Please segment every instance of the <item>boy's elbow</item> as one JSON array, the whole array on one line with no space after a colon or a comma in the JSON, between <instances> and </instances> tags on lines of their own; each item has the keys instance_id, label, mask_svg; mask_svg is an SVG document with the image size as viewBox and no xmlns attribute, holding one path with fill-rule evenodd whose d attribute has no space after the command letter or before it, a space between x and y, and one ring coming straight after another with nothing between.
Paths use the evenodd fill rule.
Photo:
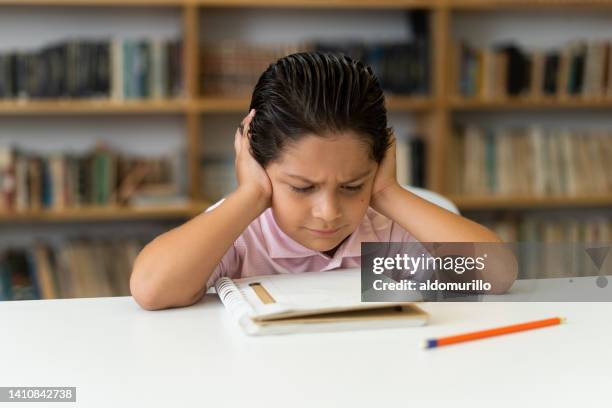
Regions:
<instances>
[{"instance_id":1,"label":"boy's elbow","mask_svg":"<svg viewBox=\"0 0 612 408\"><path fill-rule=\"evenodd\" d=\"M138 271L134 267L130 280L130 291L137 304L142 308L149 311L158 310L163 308L159 301L159 295L156 289L145 281L139 278Z\"/></svg>"},{"instance_id":2,"label":"boy's elbow","mask_svg":"<svg viewBox=\"0 0 612 408\"><path fill-rule=\"evenodd\" d=\"M488 291L489 294L499 295L507 293L513 285L516 280L518 276L518 265L515 258L512 258L508 264L506 265L506 269L504 273L502 278L492 284L491 290Z\"/></svg>"},{"instance_id":3,"label":"boy's elbow","mask_svg":"<svg viewBox=\"0 0 612 408\"><path fill-rule=\"evenodd\" d=\"M162 309L165 307L161 302L161 292L150 277L146 270L146 266L143 265L142 252L141 252L134 263L129 283L130 293L139 306L146 310L157 310Z\"/></svg>"},{"instance_id":4,"label":"boy's elbow","mask_svg":"<svg viewBox=\"0 0 612 408\"><path fill-rule=\"evenodd\" d=\"M168 275L159 270L154 271L152 266L143 261L139 258L136 259L130 278L130 291L137 304L144 309L150 311L189 306L198 302L202 297L206 289L205 285L195 293L182 289L179 291L173 290L168 284L153 278L156 276Z\"/></svg>"}]
</instances>

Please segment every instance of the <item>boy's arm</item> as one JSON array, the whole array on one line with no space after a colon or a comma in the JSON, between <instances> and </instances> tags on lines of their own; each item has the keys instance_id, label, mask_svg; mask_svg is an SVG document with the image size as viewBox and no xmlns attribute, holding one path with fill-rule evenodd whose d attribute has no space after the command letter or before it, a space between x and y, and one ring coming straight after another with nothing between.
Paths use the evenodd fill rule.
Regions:
<instances>
[{"instance_id":1,"label":"boy's arm","mask_svg":"<svg viewBox=\"0 0 612 408\"><path fill-rule=\"evenodd\" d=\"M479 278L493 285L488 293L498 294L505 293L514 282L518 274L518 266L515 256L507 247L502 244L502 240L496 234L485 227L477 223L446 210L419 197L397 184L380 191L377 195L372 197L371 205L377 211L395 222L408 231L420 242L441 242L492 243L500 243L500 245L478 245L470 246L470 253L460 254L476 257L486 256L485 269L477 274L473 273L465 273L460 279Z\"/></svg>"},{"instance_id":2,"label":"boy's arm","mask_svg":"<svg viewBox=\"0 0 612 408\"><path fill-rule=\"evenodd\" d=\"M252 110L243 120L241 127L236 131L234 143L236 155L235 166L239 187L214 210L201 214L188 222L160 236L147 245L137 257L130 280L130 290L136 301L145 309L152 310L193 304L203 295L208 279L233 243L254 219L258 217L270 204L272 193L272 187L266 172L253 157L250 151L249 125L256 112Z\"/></svg>"},{"instance_id":3,"label":"boy's arm","mask_svg":"<svg viewBox=\"0 0 612 408\"><path fill-rule=\"evenodd\" d=\"M444 209L419 197L400 186L396 176L396 147L395 138L392 134L391 144L379 166L374 180L370 205L377 211L398 224L411 234L420 242L432 242L501 243L497 245L474 246L475 253L469 255L477 257L484 255L485 247L487 254L487 262L483 271L478 273L480 278L491 283L492 288L488 293L503 293L508 290L518 275L518 266L515 256L508 248L501 244L502 240L494 232L479 224Z\"/></svg>"},{"instance_id":4,"label":"boy's arm","mask_svg":"<svg viewBox=\"0 0 612 408\"><path fill-rule=\"evenodd\" d=\"M381 191L372 198L372 207L380 213L391 219L408 231L420 242L503 242L496 234L485 227L477 223L446 210L420 197L396 184Z\"/></svg>"},{"instance_id":5,"label":"boy's arm","mask_svg":"<svg viewBox=\"0 0 612 408\"><path fill-rule=\"evenodd\" d=\"M191 305L200 299L206 289L206 283L224 255L248 225L264 211L267 205L265 199L257 189L239 188L225 199L218 207L209 212L201 214L184 224L161 235L145 246L136 259L130 279L130 287L133 297L144 309L151 310Z\"/></svg>"}]
</instances>

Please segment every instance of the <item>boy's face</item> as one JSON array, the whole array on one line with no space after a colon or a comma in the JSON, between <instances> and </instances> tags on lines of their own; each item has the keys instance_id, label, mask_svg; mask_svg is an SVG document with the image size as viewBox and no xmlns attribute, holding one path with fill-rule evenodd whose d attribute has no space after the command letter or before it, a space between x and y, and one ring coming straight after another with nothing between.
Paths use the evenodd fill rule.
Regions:
<instances>
[{"instance_id":1,"label":"boy's face","mask_svg":"<svg viewBox=\"0 0 612 408\"><path fill-rule=\"evenodd\" d=\"M275 219L280 228L290 237L307 248L323 252L334 249L359 226L369 205L374 178L378 165L369 156L369 148L352 133L341 133L323 137L309 135L286 147L279 159L271 163L266 168L273 187L272 208Z\"/></svg>"}]
</instances>

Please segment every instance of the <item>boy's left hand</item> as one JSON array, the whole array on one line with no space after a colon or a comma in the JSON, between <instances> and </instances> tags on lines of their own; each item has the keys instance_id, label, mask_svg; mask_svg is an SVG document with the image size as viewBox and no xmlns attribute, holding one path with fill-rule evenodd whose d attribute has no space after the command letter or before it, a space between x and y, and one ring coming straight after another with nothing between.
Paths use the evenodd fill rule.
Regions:
<instances>
[{"instance_id":1,"label":"boy's left hand","mask_svg":"<svg viewBox=\"0 0 612 408\"><path fill-rule=\"evenodd\" d=\"M391 143L383 159L378 168L374 179L372 193L371 201L374 201L377 195L390 187L399 186L396 173L396 139L393 133L391 135Z\"/></svg>"}]
</instances>

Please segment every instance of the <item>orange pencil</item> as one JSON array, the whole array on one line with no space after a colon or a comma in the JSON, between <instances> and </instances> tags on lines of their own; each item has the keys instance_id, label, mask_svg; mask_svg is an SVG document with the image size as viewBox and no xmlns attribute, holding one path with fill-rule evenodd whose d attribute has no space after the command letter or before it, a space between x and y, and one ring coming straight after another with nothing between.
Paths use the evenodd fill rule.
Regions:
<instances>
[{"instance_id":1,"label":"orange pencil","mask_svg":"<svg viewBox=\"0 0 612 408\"><path fill-rule=\"evenodd\" d=\"M428 349L468 341L475 340L512 333L560 324L564 322L566 318L557 317L512 325L490 329L435 339L426 340L423 347Z\"/></svg>"}]
</instances>

